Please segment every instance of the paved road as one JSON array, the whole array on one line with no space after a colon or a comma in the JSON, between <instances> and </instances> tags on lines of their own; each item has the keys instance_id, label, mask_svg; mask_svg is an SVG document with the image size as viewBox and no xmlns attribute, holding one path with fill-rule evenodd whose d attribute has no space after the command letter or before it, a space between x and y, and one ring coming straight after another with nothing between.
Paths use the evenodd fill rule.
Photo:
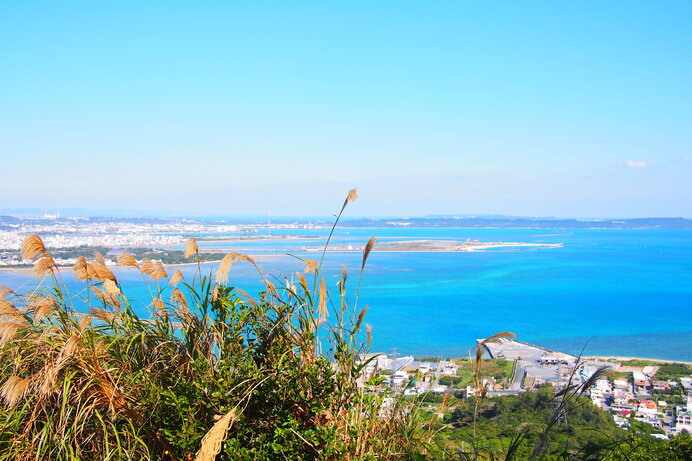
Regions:
<instances>
[{"instance_id":1,"label":"paved road","mask_svg":"<svg viewBox=\"0 0 692 461\"><path fill-rule=\"evenodd\" d=\"M515 372L511 383L508 389L515 391L522 390L522 385L524 378L526 374L526 366L529 362L522 360L518 360L516 364Z\"/></svg>"}]
</instances>

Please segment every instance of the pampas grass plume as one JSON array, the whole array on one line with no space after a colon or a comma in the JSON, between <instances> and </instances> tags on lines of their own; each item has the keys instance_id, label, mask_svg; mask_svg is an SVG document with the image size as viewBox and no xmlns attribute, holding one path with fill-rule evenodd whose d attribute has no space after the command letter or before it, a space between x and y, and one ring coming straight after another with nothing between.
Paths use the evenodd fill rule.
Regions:
<instances>
[{"instance_id":1,"label":"pampas grass plume","mask_svg":"<svg viewBox=\"0 0 692 461\"><path fill-rule=\"evenodd\" d=\"M184 257L187 258L195 254L199 254L199 250L197 242L195 238L191 237L186 240L185 244L185 248Z\"/></svg>"},{"instance_id":2,"label":"pampas grass plume","mask_svg":"<svg viewBox=\"0 0 692 461\"><path fill-rule=\"evenodd\" d=\"M89 276L87 264L88 264L86 260L83 256L79 256L76 261L73 267L73 271L75 276L78 280L88 280Z\"/></svg>"},{"instance_id":3,"label":"pampas grass plume","mask_svg":"<svg viewBox=\"0 0 692 461\"><path fill-rule=\"evenodd\" d=\"M155 269L153 262L149 259L144 258L146 259L143 259L140 268L141 272L146 275L150 277L152 277L153 273L154 273Z\"/></svg>"},{"instance_id":4,"label":"pampas grass plume","mask_svg":"<svg viewBox=\"0 0 692 461\"><path fill-rule=\"evenodd\" d=\"M91 263L93 264L88 264L88 268L93 275L92 277L102 281L109 280L113 282L117 282L116 278L112 271L104 265L102 265L99 263Z\"/></svg>"},{"instance_id":5,"label":"pampas grass plume","mask_svg":"<svg viewBox=\"0 0 692 461\"><path fill-rule=\"evenodd\" d=\"M94 260L98 263L105 266L106 264L105 260L102 254L98 251L94 251Z\"/></svg>"},{"instance_id":6,"label":"pampas grass plume","mask_svg":"<svg viewBox=\"0 0 692 461\"><path fill-rule=\"evenodd\" d=\"M153 263L153 272L151 276L153 280L158 280L162 278L168 278L168 275L164 267L161 262L155 262L157 263Z\"/></svg>"},{"instance_id":7,"label":"pampas grass plume","mask_svg":"<svg viewBox=\"0 0 692 461\"><path fill-rule=\"evenodd\" d=\"M357 321L354 328L354 331L358 331L359 329L369 308L366 305L361 311L358 316Z\"/></svg>"},{"instance_id":8,"label":"pampas grass plume","mask_svg":"<svg viewBox=\"0 0 692 461\"><path fill-rule=\"evenodd\" d=\"M23 259L28 260L33 260L40 256L47 254L46 248L43 241L39 236L35 234L31 234L25 238L22 245L21 254Z\"/></svg>"},{"instance_id":9,"label":"pampas grass plume","mask_svg":"<svg viewBox=\"0 0 692 461\"><path fill-rule=\"evenodd\" d=\"M229 430L236 418L236 410L232 409L217 421L202 439L201 447L196 456L195 461L214 461L221 450L223 443L226 439Z\"/></svg>"},{"instance_id":10,"label":"pampas grass plume","mask_svg":"<svg viewBox=\"0 0 692 461\"><path fill-rule=\"evenodd\" d=\"M326 319L327 315L327 310L326 306L327 294L326 283L324 277L323 277L320 284L319 291L319 298L318 311L320 319Z\"/></svg>"},{"instance_id":11,"label":"pampas grass plume","mask_svg":"<svg viewBox=\"0 0 692 461\"><path fill-rule=\"evenodd\" d=\"M376 241L376 239L373 235L368 241L364 249L362 263L361 270L363 270L369 255L373 248Z\"/></svg>"},{"instance_id":12,"label":"pampas grass plume","mask_svg":"<svg viewBox=\"0 0 692 461\"><path fill-rule=\"evenodd\" d=\"M22 398L26 393L31 382L30 378L22 378L15 376L10 376L5 382L0 389L0 394L6 402L9 407L14 407Z\"/></svg>"},{"instance_id":13,"label":"pampas grass plume","mask_svg":"<svg viewBox=\"0 0 692 461\"><path fill-rule=\"evenodd\" d=\"M139 268L139 266L136 260L131 254L127 253L123 253L119 255L118 259L118 263L119 265L132 267Z\"/></svg>"},{"instance_id":14,"label":"pampas grass plume","mask_svg":"<svg viewBox=\"0 0 692 461\"><path fill-rule=\"evenodd\" d=\"M53 272L57 267L57 266L53 258L48 253L44 253L41 257L36 263L34 267L34 271L35 277L39 278L43 276Z\"/></svg>"},{"instance_id":15,"label":"pampas grass plume","mask_svg":"<svg viewBox=\"0 0 692 461\"><path fill-rule=\"evenodd\" d=\"M24 326L23 322L13 321L8 321L0 323L0 346L6 345L9 341L13 339L17 331Z\"/></svg>"},{"instance_id":16,"label":"pampas grass plume","mask_svg":"<svg viewBox=\"0 0 692 461\"><path fill-rule=\"evenodd\" d=\"M47 316L54 308L58 306L57 301L51 296L44 296L32 301L32 306L34 309L34 314L33 318L37 321Z\"/></svg>"},{"instance_id":17,"label":"pampas grass plume","mask_svg":"<svg viewBox=\"0 0 692 461\"><path fill-rule=\"evenodd\" d=\"M183 277L183 276L182 272L178 269L176 269L173 274L173 276L169 279L169 283L170 285L175 287Z\"/></svg>"},{"instance_id":18,"label":"pampas grass plume","mask_svg":"<svg viewBox=\"0 0 692 461\"><path fill-rule=\"evenodd\" d=\"M306 266L304 270L305 273L315 273L318 267L318 261L316 260L305 260Z\"/></svg>"}]
</instances>

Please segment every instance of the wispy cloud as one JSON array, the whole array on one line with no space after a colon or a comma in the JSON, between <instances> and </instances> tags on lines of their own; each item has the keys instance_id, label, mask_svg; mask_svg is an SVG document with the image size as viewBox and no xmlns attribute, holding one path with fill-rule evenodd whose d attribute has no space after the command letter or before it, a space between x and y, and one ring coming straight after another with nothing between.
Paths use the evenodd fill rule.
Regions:
<instances>
[{"instance_id":1,"label":"wispy cloud","mask_svg":"<svg viewBox=\"0 0 692 461\"><path fill-rule=\"evenodd\" d=\"M682 159L683 162L692 162L692 157L688 156L683 156Z\"/></svg>"},{"instance_id":2,"label":"wispy cloud","mask_svg":"<svg viewBox=\"0 0 692 461\"><path fill-rule=\"evenodd\" d=\"M636 169L649 168L657 166L655 165L657 164L650 162L642 161L628 160L623 166L627 168Z\"/></svg>"}]
</instances>

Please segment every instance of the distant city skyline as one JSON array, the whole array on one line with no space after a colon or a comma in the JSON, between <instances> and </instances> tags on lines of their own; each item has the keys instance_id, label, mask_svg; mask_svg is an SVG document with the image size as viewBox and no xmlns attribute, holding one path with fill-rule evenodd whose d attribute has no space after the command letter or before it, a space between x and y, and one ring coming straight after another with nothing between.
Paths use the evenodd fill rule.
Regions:
<instances>
[{"instance_id":1,"label":"distant city skyline","mask_svg":"<svg viewBox=\"0 0 692 461\"><path fill-rule=\"evenodd\" d=\"M0 209L56 209L129 210L149 216L327 216L337 211L349 188L357 187L361 198L348 209L351 216L487 215L540 216L587 218L692 217L692 2L548 3L351 2L342 4L263 2L142 4L134 1L105 4L39 2L5 4L0 19L0 89L0 155L5 173L0 181Z\"/></svg>"}]
</instances>

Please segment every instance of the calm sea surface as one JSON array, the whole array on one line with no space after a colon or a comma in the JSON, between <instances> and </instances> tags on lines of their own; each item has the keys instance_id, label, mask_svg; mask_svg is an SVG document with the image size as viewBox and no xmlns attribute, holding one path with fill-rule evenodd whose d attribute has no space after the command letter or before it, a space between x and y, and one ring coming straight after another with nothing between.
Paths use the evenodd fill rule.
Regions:
<instances>
[{"instance_id":1,"label":"calm sea surface","mask_svg":"<svg viewBox=\"0 0 692 461\"><path fill-rule=\"evenodd\" d=\"M365 268L359 305L371 307L365 321L373 325L373 349L387 352L395 346L400 354L452 356L465 356L475 340L500 331L512 331L523 341L574 353L639 356L692 361L692 230L678 230L408 229L338 229L334 239L335 244L362 246L372 234L380 240L431 239L477 239L483 241L519 241L533 243L564 243L564 248L544 249L504 249L463 253L372 253ZM303 252L304 246L317 246L324 242L325 230L290 230L283 233L313 235L321 238L305 240L244 241L230 245L235 250L252 254L292 253L315 260L319 254ZM351 272L351 290L355 290L361 253L336 251L327 254L325 266L333 287L344 263ZM147 290L138 274L130 269L116 272L130 299L145 301ZM260 287L257 274L246 265L238 264L231 269L230 283L251 292ZM304 266L292 257L266 259L262 264L266 272L279 276L301 270ZM0 271L0 285L19 286L30 278L26 275ZM69 286L79 284L67 276Z\"/></svg>"}]
</instances>

